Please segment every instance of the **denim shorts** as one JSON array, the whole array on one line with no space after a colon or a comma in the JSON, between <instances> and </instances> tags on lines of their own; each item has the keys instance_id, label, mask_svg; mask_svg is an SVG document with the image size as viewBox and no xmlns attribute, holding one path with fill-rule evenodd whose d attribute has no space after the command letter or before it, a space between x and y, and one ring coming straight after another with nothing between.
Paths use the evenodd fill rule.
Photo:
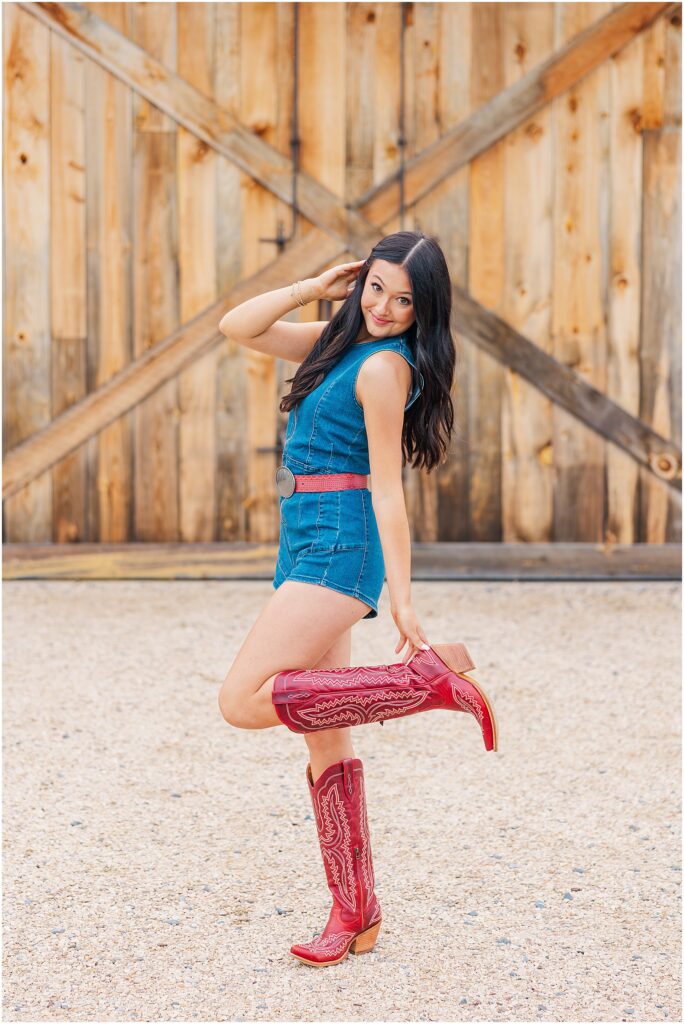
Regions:
<instances>
[{"instance_id":1,"label":"denim shorts","mask_svg":"<svg viewBox=\"0 0 684 1024\"><path fill-rule=\"evenodd\" d=\"M379 596L384 582L385 568L380 539L369 488L351 488L324 492L295 492L287 498L280 496L280 533L278 554L273 584L276 590L286 579L319 585L357 598L369 606L370 610L363 618L377 617Z\"/></svg>"}]
</instances>

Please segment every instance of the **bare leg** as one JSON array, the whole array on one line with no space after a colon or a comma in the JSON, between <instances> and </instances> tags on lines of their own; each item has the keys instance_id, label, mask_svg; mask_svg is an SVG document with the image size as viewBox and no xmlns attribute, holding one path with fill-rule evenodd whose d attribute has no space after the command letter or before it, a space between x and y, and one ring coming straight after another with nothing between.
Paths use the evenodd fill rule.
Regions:
<instances>
[{"instance_id":1,"label":"bare leg","mask_svg":"<svg viewBox=\"0 0 684 1024\"><path fill-rule=\"evenodd\" d=\"M314 784L328 766L337 762L344 758L356 757L352 744L350 727L345 728L324 730L306 735L306 740L309 750L309 759Z\"/></svg>"},{"instance_id":2,"label":"bare leg","mask_svg":"<svg viewBox=\"0 0 684 1024\"><path fill-rule=\"evenodd\" d=\"M321 586L287 580L272 595L246 637L222 685L218 699L222 716L232 725L243 728L258 729L281 725L272 703L273 682L277 674L288 669L313 668L330 650L337 640L368 612L369 606L355 598Z\"/></svg>"},{"instance_id":3,"label":"bare leg","mask_svg":"<svg viewBox=\"0 0 684 1024\"><path fill-rule=\"evenodd\" d=\"M304 734L308 749L312 775L314 783L328 766L344 758L355 756L353 747L350 727L335 729L328 729ZM326 654L314 667L322 669L349 666L351 658L351 628L342 634Z\"/></svg>"}]
</instances>

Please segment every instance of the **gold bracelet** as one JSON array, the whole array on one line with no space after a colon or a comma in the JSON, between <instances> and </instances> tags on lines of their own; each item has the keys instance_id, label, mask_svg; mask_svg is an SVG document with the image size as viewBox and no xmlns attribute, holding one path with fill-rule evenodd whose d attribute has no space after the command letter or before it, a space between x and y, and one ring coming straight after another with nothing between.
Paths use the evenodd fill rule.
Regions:
<instances>
[{"instance_id":1,"label":"gold bracelet","mask_svg":"<svg viewBox=\"0 0 684 1024\"><path fill-rule=\"evenodd\" d=\"M302 295L301 284L302 286L302 281L297 281L292 284L290 293L293 298L297 301L298 305L303 306L307 304L309 300L305 300Z\"/></svg>"}]
</instances>

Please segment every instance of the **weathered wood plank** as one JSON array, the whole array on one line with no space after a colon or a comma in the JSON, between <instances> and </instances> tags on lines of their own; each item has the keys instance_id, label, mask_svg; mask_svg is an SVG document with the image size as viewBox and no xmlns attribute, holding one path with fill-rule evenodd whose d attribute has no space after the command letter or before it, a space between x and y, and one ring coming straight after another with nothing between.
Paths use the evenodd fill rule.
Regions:
<instances>
[{"instance_id":1,"label":"weathered wood plank","mask_svg":"<svg viewBox=\"0 0 684 1024\"><path fill-rule=\"evenodd\" d=\"M501 539L502 516L501 501L501 420L503 380L503 366L484 350L471 345L467 350L467 385L469 397L468 438L469 536L475 541L497 541ZM501 229L504 213L504 143L500 140L471 162L470 189L468 285L473 298L489 310L500 311L504 296L505 270L505 234ZM479 109L503 88L502 20L503 8L498 4L474 4L471 47L478 56L471 69L472 106Z\"/></svg>"},{"instance_id":2,"label":"weathered wood plank","mask_svg":"<svg viewBox=\"0 0 684 1024\"><path fill-rule=\"evenodd\" d=\"M114 44L114 48L120 45L129 56L133 54L132 46L137 45L146 56L148 69L153 62L163 69L164 77L176 71L178 42L177 37L176 12L177 4L171 0L162 0L153 5L146 3L133 3L127 36L122 37L113 35L107 22L100 24L103 39L110 39ZM176 133L178 125L176 120L165 110L164 106L140 89L133 89L133 115L135 130L139 132L149 132ZM66 14L67 18L80 16L78 5L70 6ZM55 5L50 5L52 15L59 20L60 12L55 9ZM86 24L99 24L91 17L86 20Z\"/></svg>"},{"instance_id":3,"label":"weathered wood plank","mask_svg":"<svg viewBox=\"0 0 684 1024\"><path fill-rule=\"evenodd\" d=\"M347 55L345 74L345 117L347 121L346 169L345 180L338 193L351 198L370 188L376 181L374 175L379 174L383 178L395 167L397 154L396 135L397 104L394 99L399 93L398 31L400 10L398 4L346 3L346 38L354 40L354 46ZM310 97L305 94L302 98L310 109L315 107L315 93ZM375 101L378 95L384 96L382 104Z\"/></svg>"},{"instance_id":4,"label":"weathered wood plank","mask_svg":"<svg viewBox=\"0 0 684 1024\"><path fill-rule=\"evenodd\" d=\"M552 265L548 257L552 236L554 138L552 111L547 106L506 137L505 155L503 232L506 256L505 263L506 282L501 315L513 326L546 352L551 351ZM550 400L514 371L506 368L502 413L502 535L505 541L526 543L548 541L552 538L554 472L552 462L552 410ZM503 47L506 83L514 83L547 58L554 48L554 6L541 4L515 4L505 20Z\"/></svg>"},{"instance_id":5,"label":"weathered wood plank","mask_svg":"<svg viewBox=\"0 0 684 1024\"><path fill-rule=\"evenodd\" d=\"M2 6L4 57L3 153L4 204L3 208L4 250L3 446L10 450L49 424L52 416L50 372L50 145L50 33L16 5L6 4ZM31 474L23 493L16 493L3 505L3 539L11 541L45 541L53 539L52 474L46 465Z\"/></svg>"},{"instance_id":6,"label":"weathered wood plank","mask_svg":"<svg viewBox=\"0 0 684 1024\"><path fill-rule=\"evenodd\" d=\"M177 144L177 125L139 96L135 97L133 160L133 351L136 359L177 327L180 320L177 255L178 243ZM136 540L180 540L179 503L178 379L172 377L136 407L134 419L134 518L133 535ZM136 41L155 59L170 67L175 65L177 50L175 5L136 4L131 28Z\"/></svg>"},{"instance_id":7,"label":"weathered wood plank","mask_svg":"<svg viewBox=\"0 0 684 1024\"><path fill-rule=\"evenodd\" d=\"M669 436L681 451L682 443L682 315L681 294L682 272L682 140L681 136L682 114L682 4L666 21L665 121L668 133L676 135L678 142L675 149L675 177L668 198L676 218L676 225L673 229L674 238L678 241L673 249L670 269L674 288L669 301L674 308L674 330L670 335L670 359L669 398L671 426ZM668 505L666 542L682 542L682 504L680 496L671 491L668 494ZM680 302L675 302L674 296L678 296Z\"/></svg>"},{"instance_id":8,"label":"weathered wood plank","mask_svg":"<svg viewBox=\"0 0 684 1024\"><path fill-rule=\"evenodd\" d=\"M536 543L522 544L436 542L412 544L412 579L417 580L630 580L681 580L681 546L677 544L654 545L637 543L632 545ZM8 544L3 547L3 580L39 579L60 580L126 579L272 580L277 545L238 542L231 544L164 544L148 543L117 545L104 544L54 545Z\"/></svg>"},{"instance_id":9,"label":"weathered wood plank","mask_svg":"<svg viewBox=\"0 0 684 1024\"><path fill-rule=\"evenodd\" d=\"M656 430L671 435L674 443L681 442L681 282L682 278L681 199L681 16L681 12L665 22L663 39L665 76L658 102L662 126L644 134L642 317L639 357L641 375L640 417ZM681 501L648 474L641 472L639 492L639 540L656 543L681 540Z\"/></svg>"},{"instance_id":10,"label":"weathered wood plank","mask_svg":"<svg viewBox=\"0 0 684 1024\"><path fill-rule=\"evenodd\" d=\"M567 95L553 104L557 147L554 188L553 298L552 336L554 358L569 366L601 392L606 390L606 312L603 279L607 259L605 173L608 154L607 117L602 113L609 109L609 67L604 64L576 85ZM553 409L552 455L555 474L554 503L554 538L559 541L602 540L604 535L605 440L562 408ZM576 38L597 13L607 11L610 5L560 5L557 11L557 44Z\"/></svg>"},{"instance_id":11,"label":"weathered wood plank","mask_svg":"<svg viewBox=\"0 0 684 1024\"><path fill-rule=\"evenodd\" d=\"M178 378L178 442L179 536L184 541L211 541L216 539L216 490L215 486L217 378L218 351L215 347L181 372ZM206 143L181 126L178 130L177 168L178 222L179 227L178 256L180 319L186 322L216 300L216 197L215 184L217 155ZM204 3L190 4L173 4L173 13L177 22L177 58L179 74L202 93L213 99L215 13L218 5Z\"/></svg>"},{"instance_id":12,"label":"weathered wood plank","mask_svg":"<svg viewBox=\"0 0 684 1024\"><path fill-rule=\"evenodd\" d=\"M639 416L639 368L638 355L640 314L641 206L643 147L642 138L644 40L643 34L613 58L611 71L609 177L608 192L610 205L607 298L608 309L607 342L606 393L621 407L635 416ZM632 543L637 539L637 491L639 467L625 452L612 445L606 448L606 506L605 538L611 542Z\"/></svg>"},{"instance_id":13,"label":"weathered wood plank","mask_svg":"<svg viewBox=\"0 0 684 1024\"><path fill-rule=\"evenodd\" d=\"M245 363L246 394L245 399L246 419L242 429L247 489L245 508L247 535L255 541L269 541L278 535L278 508L273 496L273 477L280 460L276 447L278 407L276 360L248 349L241 353ZM240 46L243 57L240 68L240 122L274 148L281 147L284 153L289 153L289 138L284 137L278 126L291 123L291 95L281 96L282 83L278 80L283 65L275 61L275 53L284 45L291 51L292 35L282 37L279 22L281 5L244 4L241 11L240 28ZM249 274L256 272L271 260L277 243L262 240L275 238L278 220L290 224L292 212L270 192L245 176L242 187L242 219L251 226L249 234L242 239L243 268Z\"/></svg>"},{"instance_id":14,"label":"weathered wood plank","mask_svg":"<svg viewBox=\"0 0 684 1024\"><path fill-rule=\"evenodd\" d=\"M406 22L405 115L406 157L410 159L436 142L445 128L441 115L439 90L441 65L440 36L441 16L447 5L424 3L399 8ZM435 541L439 535L439 509L440 501L439 474L422 470L415 471L405 467L403 471L409 513L413 526L413 538L418 541ZM449 239L442 238L441 230L443 210L448 209L451 202L451 182L445 182L405 211L403 220L398 212L388 226L393 230L417 228L438 238L449 261ZM473 103L468 86L463 103ZM468 245L466 228L462 243Z\"/></svg>"},{"instance_id":15,"label":"weathered wood plank","mask_svg":"<svg viewBox=\"0 0 684 1024\"><path fill-rule=\"evenodd\" d=\"M91 60L86 60L86 209L88 288L87 319L88 392L96 390L130 363L132 356L132 247L131 218L133 197L130 186L133 142L133 94L127 86ZM89 535L105 542L123 542L132 538L133 436L133 411L127 411L87 442L89 475L87 500ZM133 5L126 3L97 3L88 6L120 32L130 31Z\"/></svg>"},{"instance_id":16,"label":"weathered wood plank","mask_svg":"<svg viewBox=\"0 0 684 1024\"><path fill-rule=\"evenodd\" d=\"M454 428L446 461L437 474L437 535L441 540L455 542L468 540L470 517L468 475L468 448L469 390L466 375L466 347L461 333L454 330L456 365L451 395L454 408ZM439 5L440 25L439 29L440 71L438 86L439 117L442 133L447 134L472 113L471 68L474 57L471 43L473 7L470 3L449 3ZM470 184L467 164L432 190L439 213L439 239L448 259L452 281L463 283L467 282L469 257L468 238ZM426 539L417 534L416 541ZM426 198L420 209L425 210Z\"/></svg>"},{"instance_id":17,"label":"weathered wood plank","mask_svg":"<svg viewBox=\"0 0 684 1024\"><path fill-rule=\"evenodd\" d=\"M664 115L664 99L666 64L666 31L669 17L660 17L651 26L644 30L643 37L644 42L643 49L644 62L643 77L642 131L656 130L662 127Z\"/></svg>"},{"instance_id":18,"label":"weathered wood plank","mask_svg":"<svg viewBox=\"0 0 684 1024\"><path fill-rule=\"evenodd\" d=\"M50 261L52 410L57 416L87 393L86 311L87 302L85 223L86 195L85 162L85 58L67 42L50 33L50 132L51 184L50 207L51 254ZM86 509L87 446L72 452L53 467L53 536L57 542L81 541L89 537Z\"/></svg>"},{"instance_id":19,"label":"weathered wood plank","mask_svg":"<svg viewBox=\"0 0 684 1024\"><path fill-rule=\"evenodd\" d=\"M234 541L247 536L246 502L248 493L247 472L247 454L243 441L244 425L247 417L246 396L246 367L241 346L220 335L221 341L216 345L217 367L216 470L215 474L216 518L215 538L220 541ZM242 234L235 226L242 223L243 173L238 166L226 159L216 160L216 245L217 291L221 297L231 293L244 275ZM216 5L214 49L214 100L237 121L240 108L241 63L244 58L240 44L240 21L242 4L222 3Z\"/></svg>"}]
</instances>

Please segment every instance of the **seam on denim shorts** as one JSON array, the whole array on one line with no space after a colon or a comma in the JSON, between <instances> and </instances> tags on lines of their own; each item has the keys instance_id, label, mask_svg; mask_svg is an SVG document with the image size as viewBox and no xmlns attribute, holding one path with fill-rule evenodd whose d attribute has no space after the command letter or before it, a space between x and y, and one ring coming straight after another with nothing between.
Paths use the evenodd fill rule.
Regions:
<instances>
[{"instance_id":1,"label":"seam on denim shorts","mask_svg":"<svg viewBox=\"0 0 684 1024\"><path fill-rule=\"evenodd\" d=\"M360 489L363 510L364 528L365 533L364 538L364 554L360 571L356 583L355 588L358 592L360 581L364 571L368 548L368 527L366 515L366 507L363 489Z\"/></svg>"},{"instance_id":2,"label":"seam on denim shorts","mask_svg":"<svg viewBox=\"0 0 684 1024\"><path fill-rule=\"evenodd\" d=\"M312 430L307 452L307 464L308 466L311 455L311 446L317 432L316 421L319 408L329 392L336 385L336 378L334 378L317 401L312 418Z\"/></svg>"},{"instance_id":3,"label":"seam on denim shorts","mask_svg":"<svg viewBox=\"0 0 684 1024\"><path fill-rule=\"evenodd\" d=\"M361 550L365 549L365 543L343 544L336 543L330 544L313 542L309 546L299 551L297 557L297 562L311 554L333 554L345 552Z\"/></svg>"},{"instance_id":4,"label":"seam on denim shorts","mask_svg":"<svg viewBox=\"0 0 684 1024\"><path fill-rule=\"evenodd\" d=\"M287 578L292 581L311 582L327 587L329 589L334 590L359 599L370 606L374 611L378 612L378 607L374 600L367 595L357 589L353 590L344 586L343 584L333 583L329 581L323 583L319 577L312 577L302 573L294 573Z\"/></svg>"},{"instance_id":5,"label":"seam on denim shorts","mask_svg":"<svg viewBox=\"0 0 684 1024\"><path fill-rule=\"evenodd\" d=\"M287 573L284 568L281 561L279 556L277 556L276 564L276 568L280 570L282 576L287 578Z\"/></svg>"},{"instance_id":6,"label":"seam on denim shorts","mask_svg":"<svg viewBox=\"0 0 684 1024\"><path fill-rule=\"evenodd\" d=\"M285 543L286 550L292 565L294 563L287 533L287 529L284 521L281 517L281 530Z\"/></svg>"},{"instance_id":7,"label":"seam on denim shorts","mask_svg":"<svg viewBox=\"0 0 684 1024\"><path fill-rule=\"evenodd\" d=\"M319 523L321 512L321 500L323 492L318 492L318 505L317 516L315 525L316 531L316 539L313 543L320 542L320 534Z\"/></svg>"},{"instance_id":8,"label":"seam on denim shorts","mask_svg":"<svg viewBox=\"0 0 684 1024\"><path fill-rule=\"evenodd\" d=\"M339 537L340 517L341 491L337 489L337 517L336 536ZM324 580L332 563L334 551L331 551L329 560L322 578Z\"/></svg>"},{"instance_id":9,"label":"seam on denim shorts","mask_svg":"<svg viewBox=\"0 0 684 1024\"><path fill-rule=\"evenodd\" d=\"M321 578L321 583L324 583L329 569L332 564L333 560L334 552L331 550L325 570Z\"/></svg>"}]
</instances>

